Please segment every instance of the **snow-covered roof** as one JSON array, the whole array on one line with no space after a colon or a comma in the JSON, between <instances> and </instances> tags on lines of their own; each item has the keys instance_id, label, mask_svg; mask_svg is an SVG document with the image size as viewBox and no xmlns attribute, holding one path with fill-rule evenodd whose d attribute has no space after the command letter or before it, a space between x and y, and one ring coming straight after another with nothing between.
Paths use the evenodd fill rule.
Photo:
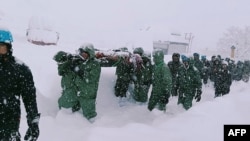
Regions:
<instances>
[{"instance_id":1,"label":"snow-covered roof","mask_svg":"<svg viewBox=\"0 0 250 141\"><path fill-rule=\"evenodd\" d=\"M35 16L31 17L31 18L29 22L29 29L40 29L44 30L53 31L53 28L52 23L50 23L49 19L45 17L39 16Z\"/></svg>"},{"instance_id":2,"label":"snow-covered roof","mask_svg":"<svg viewBox=\"0 0 250 141\"><path fill-rule=\"evenodd\" d=\"M185 34L183 35L179 33L170 33L172 34L168 34L165 39L164 41L161 40L155 41L154 42L162 43L160 42L165 43L163 42L167 43L178 43L189 44L189 40L186 38L185 39Z\"/></svg>"}]
</instances>

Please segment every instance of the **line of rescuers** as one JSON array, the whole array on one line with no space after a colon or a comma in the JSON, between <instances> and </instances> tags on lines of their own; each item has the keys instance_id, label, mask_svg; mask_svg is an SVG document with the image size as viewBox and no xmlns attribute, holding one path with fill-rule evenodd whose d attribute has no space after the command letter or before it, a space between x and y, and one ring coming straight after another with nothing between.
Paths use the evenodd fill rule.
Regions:
<instances>
[{"instance_id":1,"label":"line of rescuers","mask_svg":"<svg viewBox=\"0 0 250 141\"><path fill-rule=\"evenodd\" d=\"M179 98L177 104L181 105L187 110L192 107L193 99L197 102L201 101L202 85L213 84L215 91L215 97L222 96L230 92L230 87L234 78L232 74L232 68L230 68L229 63L233 60L222 59L220 55L212 56L210 60L206 59L206 56L201 56L197 53L195 53L190 57L176 53L172 53L172 59L166 63L164 51L160 49L154 49L152 53L146 53L142 47L138 47L133 50L133 53L129 52L127 47L123 47L118 49L105 51L95 49L93 43L86 43L81 45L76 54L73 54L62 51L57 52L53 59L58 63L58 73L61 77L61 81L62 95L59 97L58 102L59 108L71 108L73 112L81 110L84 117L85 117L91 122L95 121L96 114L96 101L101 71L101 67L116 67L116 80L114 86L114 96L117 97L119 106L124 106L130 102L140 105L147 105L148 110L151 111L157 109L164 112L171 96ZM250 69L248 69L248 78L249 76Z\"/></svg>"}]
</instances>

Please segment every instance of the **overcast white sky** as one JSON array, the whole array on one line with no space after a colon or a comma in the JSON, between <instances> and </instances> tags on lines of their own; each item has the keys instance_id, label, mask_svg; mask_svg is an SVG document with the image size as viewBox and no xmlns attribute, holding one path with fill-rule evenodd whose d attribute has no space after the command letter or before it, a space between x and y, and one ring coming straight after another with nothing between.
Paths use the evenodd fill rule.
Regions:
<instances>
[{"instance_id":1,"label":"overcast white sky","mask_svg":"<svg viewBox=\"0 0 250 141\"><path fill-rule=\"evenodd\" d=\"M49 19L53 25L61 34L70 32L64 30L71 30L73 34L67 36L74 38L78 36L83 39L89 40L95 38L96 40L103 41L112 39L117 40L132 40L126 35L133 34L139 36L143 33L144 38L149 37L155 40L167 40L166 38L171 32L186 33L191 33L194 35L193 48L206 48L215 47L218 40L229 27L234 26L244 27L250 24L249 6L250 2L249 0L181 0L101 0L74 0L70 1L66 0L52 0L48 1L40 0L20 0L18 3L14 0L9 0L5 6L0 8L0 10L10 12L11 9L15 19L24 19L23 16L16 17L16 13L33 16L34 15L41 15ZM144 30L148 28L148 32Z\"/></svg>"}]
</instances>

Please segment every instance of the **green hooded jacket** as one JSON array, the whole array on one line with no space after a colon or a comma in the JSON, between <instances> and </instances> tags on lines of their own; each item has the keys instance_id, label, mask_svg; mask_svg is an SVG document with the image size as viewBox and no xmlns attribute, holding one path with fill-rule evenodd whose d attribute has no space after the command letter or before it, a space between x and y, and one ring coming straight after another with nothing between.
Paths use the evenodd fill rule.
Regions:
<instances>
[{"instance_id":1,"label":"green hooded jacket","mask_svg":"<svg viewBox=\"0 0 250 141\"><path fill-rule=\"evenodd\" d=\"M75 80L75 83L79 90L78 95L78 96L89 99L95 99L97 95L97 93L99 82L100 75L101 71L101 67L99 63L95 58L95 54L94 49L89 47L86 47L82 50L89 54L89 58L85 61L81 63L76 67L75 66L75 70L78 74Z\"/></svg>"},{"instance_id":2,"label":"green hooded jacket","mask_svg":"<svg viewBox=\"0 0 250 141\"><path fill-rule=\"evenodd\" d=\"M153 52L153 58L155 63L153 66L152 88L152 90L151 95L149 101L148 108L150 111L158 104L159 104L159 108L160 110L164 110L165 108L165 106L168 102L168 98L170 97L170 93L172 88L172 78L170 70L167 65L164 61L164 55L163 51L159 50L157 50Z\"/></svg>"},{"instance_id":3,"label":"green hooded jacket","mask_svg":"<svg viewBox=\"0 0 250 141\"><path fill-rule=\"evenodd\" d=\"M152 78L153 91L157 93L159 91L165 90L170 91L171 91L172 87L172 78L170 70L167 65L164 61L164 55L162 51L155 51L153 55L154 60L155 64L153 66L153 80Z\"/></svg>"},{"instance_id":4,"label":"green hooded jacket","mask_svg":"<svg viewBox=\"0 0 250 141\"><path fill-rule=\"evenodd\" d=\"M178 75L177 79L177 83L179 90L178 104L182 104L183 106L186 110L192 107L192 102L194 97L199 93L201 94L202 86L202 81L198 71L197 68L196 69L188 59L188 62L189 66L187 66L183 65L179 70L177 75Z\"/></svg>"},{"instance_id":5,"label":"green hooded jacket","mask_svg":"<svg viewBox=\"0 0 250 141\"><path fill-rule=\"evenodd\" d=\"M58 101L59 107L69 108L73 106L71 105L74 105L75 101L77 101L77 92L78 90L74 82L77 76L77 75L73 70L72 68L73 64L72 60L71 60L68 58L69 54L65 52L61 51L59 51L54 57L53 59L57 62L58 66L58 73L60 77L61 75L61 80L62 94Z\"/></svg>"}]
</instances>

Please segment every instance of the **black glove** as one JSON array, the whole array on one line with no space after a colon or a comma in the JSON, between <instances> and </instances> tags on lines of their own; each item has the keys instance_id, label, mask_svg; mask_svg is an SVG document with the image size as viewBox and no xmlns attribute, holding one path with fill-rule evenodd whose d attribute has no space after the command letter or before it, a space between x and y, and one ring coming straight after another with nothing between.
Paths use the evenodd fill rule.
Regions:
<instances>
[{"instance_id":1,"label":"black glove","mask_svg":"<svg viewBox=\"0 0 250 141\"><path fill-rule=\"evenodd\" d=\"M196 92L196 97L195 95L196 102L199 102L201 100L201 96L202 92L199 88Z\"/></svg>"},{"instance_id":2,"label":"black glove","mask_svg":"<svg viewBox=\"0 0 250 141\"><path fill-rule=\"evenodd\" d=\"M71 54L67 54L66 59L68 60L72 60L74 56Z\"/></svg>"},{"instance_id":3,"label":"black glove","mask_svg":"<svg viewBox=\"0 0 250 141\"><path fill-rule=\"evenodd\" d=\"M27 141L36 141L38 138L40 132L39 131L39 124L40 114L38 114L34 116L27 116L27 120L28 126L29 127L24 137L24 140Z\"/></svg>"}]
</instances>

